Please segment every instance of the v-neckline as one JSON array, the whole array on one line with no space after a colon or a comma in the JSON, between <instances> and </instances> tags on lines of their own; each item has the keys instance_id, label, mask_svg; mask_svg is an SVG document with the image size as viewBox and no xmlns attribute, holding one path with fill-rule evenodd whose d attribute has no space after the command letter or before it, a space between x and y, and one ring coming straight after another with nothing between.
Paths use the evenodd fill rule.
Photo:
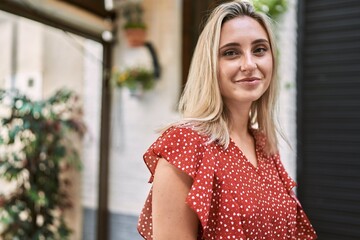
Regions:
<instances>
[{"instance_id":1,"label":"v-neckline","mask_svg":"<svg viewBox=\"0 0 360 240\"><path fill-rule=\"evenodd\" d=\"M261 161L259 159L258 149L258 145L257 140L253 131L250 128L250 132L254 140L255 154L257 166L256 166L252 163L251 162L245 154L232 138L230 136L230 141L241 155L243 156L248 165L252 168L257 172L259 171L259 169Z\"/></svg>"}]
</instances>

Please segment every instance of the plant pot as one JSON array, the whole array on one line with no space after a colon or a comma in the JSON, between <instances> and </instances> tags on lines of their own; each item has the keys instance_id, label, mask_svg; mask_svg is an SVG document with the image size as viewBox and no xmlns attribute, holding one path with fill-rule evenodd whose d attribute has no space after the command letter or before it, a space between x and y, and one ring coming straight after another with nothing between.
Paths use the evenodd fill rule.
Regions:
<instances>
[{"instance_id":1,"label":"plant pot","mask_svg":"<svg viewBox=\"0 0 360 240\"><path fill-rule=\"evenodd\" d=\"M144 94L144 90L143 86L139 83L138 82L134 88L129 88L130 94L130 96L137 98L142 98L143 94Z\"/></svg>"},{"instance_id":2,"label":"plant pot","mask_svg":"<svg viewBox=\"0 0 360 240\"><path fill-rule=\"evenodd\" d=\"M146 38L146 31L145 29L137 28L130 28L125 30L125 35L129 46L132 47L139 47L144 45Z\"/></svg>"}]
</instances>

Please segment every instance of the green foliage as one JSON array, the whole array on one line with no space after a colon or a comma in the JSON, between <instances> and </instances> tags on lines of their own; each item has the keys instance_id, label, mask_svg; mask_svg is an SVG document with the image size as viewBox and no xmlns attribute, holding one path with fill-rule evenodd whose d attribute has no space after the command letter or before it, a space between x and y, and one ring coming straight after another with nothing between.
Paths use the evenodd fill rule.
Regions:
<instances>
[{"instance_id":1,"label":"green foliage","mask_svg":"<svg viewBox=\"0 0 360 240\"><path fill-rule=\"evenodd\" d=\"M138 86L139 84L145 90L149 90L153 88L155 83L155 80L153 72L143 68L131 68L121 72L114 71L113 76L113 80L117 86L121 87L124 86L128 87L131 90L135 90Z\"/></svg>"},{"instance_id":2,"label":"green foliage","mask_svg":"<svg viewBox=\"0 0 360 240\"><path fill-rule=\"evenodd\" d=\"M69 180L60 179L60 174L73 167L78 169L81 164L79 157L68 136L72 133L76 133L81 136L86 130L81 119L80 105L77 96L71 91L63 89L45 101L33 101L16 91L8 91L0 90L0 109L8 110L8 116L0 116L1 125L0 132L0 177L8 181L16 181L17 188L8 196L0 195L0 222L5 228L0 235L2 239L68 239L71 231L64 221L64 209L69 208L71 204L65 187L69 185Z\"/></svg>"},{"instance_id":3,"label":"green foliage","mask_svg":"<svg viewBox=\"0 0 360 240\"><path fill-rule=\"evenodd\" d=\"M124 29L146 29L146 27L145 23L139 22L127 22L129 23L124 24Z\"/></svg>"},{"instance_id":4,"label":"green foliage","mask_svg":"<svg viewBox=\"0 0 360 240\"><path fill-rule=\"evenodd\" d=\"M122 12L122 16L123 16L125 20L124 29L136 28L145 29L146 29L146 25L143 21L143 9L140 3L134 2L128 2L123 5Z\"/></svg>"},{"instance_id":5,"label":"green foliage","mask_svg":"<svg viewBox=\"0 0 360 240\"><path fill-rule=\"evenodd\" d=\"M287 7L287 0L253 0L253 2L254 6L257 11L260 11L266 14L272 18L275 19L284 12L286 11Z\"/></svg>"}]
</instances>

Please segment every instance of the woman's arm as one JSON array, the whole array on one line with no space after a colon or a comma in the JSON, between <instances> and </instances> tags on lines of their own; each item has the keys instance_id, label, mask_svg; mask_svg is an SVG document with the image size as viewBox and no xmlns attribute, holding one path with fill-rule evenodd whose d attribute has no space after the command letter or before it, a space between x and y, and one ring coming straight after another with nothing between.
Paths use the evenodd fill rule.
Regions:
<instances>
[{"instance_id":1,"label":"woman's arm","mask_svg":"<svg viewBox=\"0 0 360 240\"><path fill-rule=\"evenodd\" d=\"M154 240L197 240L197 234L199 221L196 214L185 202L187 196L190 190L192 183L192 178L169 163L165 159L160 159L157 165L154 177L153 186L152 206L153 226L153 236Z\"/></svg>"}]
</instances>

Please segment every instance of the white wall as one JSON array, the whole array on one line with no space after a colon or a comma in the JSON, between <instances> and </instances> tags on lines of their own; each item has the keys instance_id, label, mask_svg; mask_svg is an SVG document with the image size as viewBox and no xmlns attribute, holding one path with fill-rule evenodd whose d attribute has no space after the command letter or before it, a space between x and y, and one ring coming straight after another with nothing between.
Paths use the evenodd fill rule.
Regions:
<instances>
[{"instance_id":1,"label":"white wall","mask_svg":"<svg viewBox=\"0 0 360 240\"><path fill-rule=\"evenodd\" d=\"M11 22L7 21L1 21L1 18L0 21L0 30L1 34L0 43L1 48L0 61L0 88L5 88L6 78L9 78L11 73L11 61L12 47L12 43L10 40L12 37L13 31L13 27Z\"/></svg>"},{"instance_id":2,"label":"white wall","mask_svg":"<svg viewBox=\"0 0 360 240\"><path fill-rule=\"evenodd\" d=\"M279 59L279 68L281 87L279 102L280 114L279 119L284 133L291 147L284 141L280 141L280 151L282 162L292 178L296 180L296 93L296 75L297 53L296 49L297 43L297 0L288 0L288 8L285 14L278 21L278 37Z\"/></svg>"},{"instance_id":3,"label":"white wall","mask_svg":"<svg viewBox=\"0 0 360 240\"><path fill-rule=\"evenodd\" d=\"M175 109L180 92L181 74L181 0L143 0L145 11L145 20L148 24L148 38L153 44L157 51L162 70L162 75L157 84L155 89L145 94L142 99L130 97L128 91L115 91L113 101L112 139L110 173L110 211L138 215L143 207L150 186L147 182L150 176L149 172L142 159L142 155L158 135L155 130L164 124L174 120L177 116ZM129 49L120 31L118 38L121 40L115 51L115 63L119 69L132 62L135 57L140 64L149 65L149 56L144 53L143 57L136 57L144 49Z\"/></svg>"},{"instance_id":4,"label":"white wall","mask_svg":"<svg viewBox=\"0 0 360 240\"><path fill-rule=\"evenodd\" d=\"M84 54L90 57L85 57L83 64L84 71L83 74L83 80L85 84L82 86L83 90L84 112L84 120L87 127L87 132L84 137L83 141L84 149L83 147L84 164L82 174L82 202L84 207L97 208L98 194L99 163L100 149L99 150L100 143L100 128L102 91L102 64L98 61L102 59L103 49L102 45L94 41L85 39L84 42Z\"/></svg>"},{"instance_id":5,"label":"white wall","mask_svg":"<svg viewBox=\"0 0 360 240\"><path fill-rule=\"evenodd\" d=\"M22 18L18 18L17 27L17 61L16 63L17 67L16 80L15 87L19 89L30 97L35 100L40 100L42 97L42 87L43 81L42 70L44 69L43 62L43 32L44 30L42 25L30 20ZM29 85L30 78L33 82L33 86Z\"/></svg>"}]
</instances>

